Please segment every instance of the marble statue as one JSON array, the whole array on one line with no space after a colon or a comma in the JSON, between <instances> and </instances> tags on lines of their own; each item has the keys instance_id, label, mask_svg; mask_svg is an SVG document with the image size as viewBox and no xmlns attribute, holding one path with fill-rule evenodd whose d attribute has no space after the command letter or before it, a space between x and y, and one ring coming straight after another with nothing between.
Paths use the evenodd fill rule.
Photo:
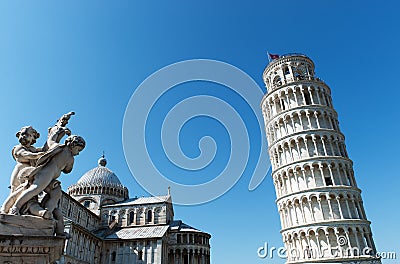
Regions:
<instances>
[{"instance_id":1,"label":"marble statue","mask_svg":"<svg viewBox=\"0 0 400 264\"><path fill-rule=\"evenodd\" d=\"M23 169L27 167L35 166L36 160L40 158L44 153L41 148L35 148L33 145L40 136L40 135L34 128L30 126L26 126L21 128L19 132L17 132L16 136L20 144L14 147L12 151L12 157L16 160L17 164L15 166L11 176L10 182L10 186L11 192L14 192L17 187L21 184L19 177L19 172Z\"/></svg>"},{"instance_id":2,"label":"marble statue","mask_svg":"<svg viewBox=\"0 0 400 264\"><path fill-rule=\"evenodd\" d=\"M41 217L44 219L54 219L56 223L55 231L56 235L64 236L64 231L63 216L57 206L62 195L61 184L57 179L62 173L71 173L74 162L74 156L78 155L85 147L86 143L82 137L75 135L71 135L71 131L66 126L71 116L76 113L70 112L61 117L53 127L49 128L47 140L43 148L37 148L33 146L40 135L35 129L30 126L24 127L16 134L20 144L14 147L12 152L13 156L17 163L12 173L10 182L11 186L11 192L1 208L0 213L14 215L32 215ZM63 144L59 144L61 140L66 134L68 137Z\"/></svg>"},{"instance_id":3,"label":"marble statue","mask_svg":"<svg viewBox=\"0 0 400 264\"><path fill-rule=\"evenodd\" d=\"M74 156L78 155L85 147L85 142L83 138L79 136L73 135L68 137L63 145L58 145L52 148L43 156L37 161L36 167L32 167L24 169L26 173L24 176L29 186L19 194L19 195L10 211L11 214L19 214L19 211L24 204L34 197L38 195L55 180L60 176L61 172L70 173L72 170L74 162ZM49 199L49 205L55 208L54 199Z\"/></svg>"}]
</instances>

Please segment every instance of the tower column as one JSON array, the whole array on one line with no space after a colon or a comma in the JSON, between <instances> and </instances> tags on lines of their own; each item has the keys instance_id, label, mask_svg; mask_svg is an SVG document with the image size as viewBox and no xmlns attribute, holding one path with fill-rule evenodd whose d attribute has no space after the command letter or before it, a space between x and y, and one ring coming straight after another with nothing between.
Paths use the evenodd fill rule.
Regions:
<instances>
[{"instance_id":1,"label":"tower column","mask_svg":"<svg viewBox=\"0 0 400 264\"><path fill-rule=\"evenodd\" d=\"M342 219L344 219L341 206L340 202L340 198L338 195L336 198L336 202L337 201L340 215L341 220Z\"/></svg>"}]
</instances>

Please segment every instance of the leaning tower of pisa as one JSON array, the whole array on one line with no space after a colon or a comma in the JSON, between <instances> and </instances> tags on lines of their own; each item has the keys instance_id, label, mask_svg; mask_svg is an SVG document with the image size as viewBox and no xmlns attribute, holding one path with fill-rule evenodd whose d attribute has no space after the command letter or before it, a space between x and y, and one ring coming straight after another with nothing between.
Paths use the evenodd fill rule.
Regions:
<instances>
[{"instance_id":1,"label":"leaning tower of pisa","mask_svg":"<svg viewBox=\"0 0 400 264\"><path fill-rule=\"evenodd\" d=\"M314 62L303 54L288 54L270 62L262 76L268 90L261 103L272 166L272 175L277 197L276 201L281 221L283 241L287 251L287 263L381 263L377 257L369 222L366 217L359 189L355 181L352 163L347 154L344 137L339 128L337 112L333 108L330 89L327 84L314 75Z\"/></svg>"}]
</instances>

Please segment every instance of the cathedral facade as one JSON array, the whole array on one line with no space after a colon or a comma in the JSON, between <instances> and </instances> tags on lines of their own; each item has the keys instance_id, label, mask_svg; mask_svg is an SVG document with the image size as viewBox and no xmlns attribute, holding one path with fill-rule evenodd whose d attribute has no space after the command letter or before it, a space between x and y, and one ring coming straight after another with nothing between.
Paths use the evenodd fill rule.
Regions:
<instances>
[{"instance_id":1,"label":"cathedral facade","mask_svg":"<svg viewBox=\"0 0 400 264\"><path fill-rule=\"evenodd\" d=\"M85 263L96 264L122 264L126 263L149 264L210 264L210 234L191 227L180 220L174 220L174 212L170 190L165 196L141 197L129 198L128 189L121 183L116 174L106 167L107 161L103 156L99 161L97 166L86 173L79 179L77 183L69 187L67 193L63 193L60 203L60 208L65 220L65 229L70 237L66 243L61 263L66 264L81 264Z\"/></svg>"}]
</instances>

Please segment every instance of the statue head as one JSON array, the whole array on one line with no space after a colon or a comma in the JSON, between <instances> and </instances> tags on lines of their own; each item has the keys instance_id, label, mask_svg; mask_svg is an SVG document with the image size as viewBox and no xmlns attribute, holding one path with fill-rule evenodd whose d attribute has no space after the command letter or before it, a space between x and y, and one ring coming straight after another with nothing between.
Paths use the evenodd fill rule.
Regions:
<instances>
[{"instance_id":1,"label":"statue head","mask_svg":"<svg viewBox=\"0 0 400 264\"><path fill-rule=\"evenodd\" d=\"M79 154L79 152L83 150L85 148L86 144L85 140L80 136L76 135L71 135L65 140L65 144L71 151L74 156Z\"/></svg>"},{"instance_id":2,"label":"statue head","mask_svg":"<svg viewBox=\"0 0 400 264\"><path fill-rule=\"evenodd\" d=\"M21 145L26 146L28 146L33 145L40 136L40 134L31 126L24 126L26 127L22 127L16 134L16 138L17 137Z\"/></svg>"}]
</instances>

